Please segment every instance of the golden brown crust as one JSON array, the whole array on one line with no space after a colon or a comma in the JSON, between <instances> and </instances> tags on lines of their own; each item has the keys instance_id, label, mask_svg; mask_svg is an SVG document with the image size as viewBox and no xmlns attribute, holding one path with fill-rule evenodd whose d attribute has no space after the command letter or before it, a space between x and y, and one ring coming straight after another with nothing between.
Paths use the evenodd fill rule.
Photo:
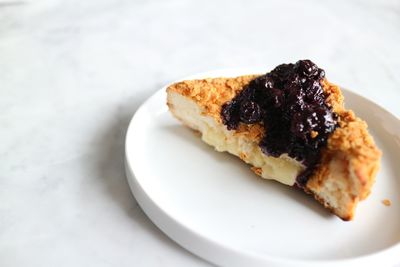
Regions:
<instances>
[{"instance_id":1,"label":"golden brown crust","mask_svg":"<svg viewBox=\"0 0 400 267\"><path fill-rule=\"evenodd\" d=\"M354 215L354 211L358 201L367 197L374 182L381 155L367 129L367 124L359 118L350 110L345 109L343 103L343 96L339 87L330 83L325 79L322 84L327 97L327 102L338 116L339 127L330 135L326 148L322 150L321 162L309 179L304 190L312 195L327 208L344 220L351 220ZM213 117L218 123L222 123L220 114L222 105L234 97L253 79L259 75L247 75L234 78L218 78L198 80L184 81L173 84L166 90L176 92L193 100L202 108L204 115ZM264 134L264 127L260 124L247 125L241 123L235 134L243 135L252 140L259 141ZM338 172L340 175L337 187L331 188L331 180ZM326 193L333 194L339 200L334 204L327 200ZM340 187L341 178L346 188ZM319 132L313 132L312 136L317 136ZM256 169L252 169L256 173L260 173Z\"/></svg>"}]
</instances>

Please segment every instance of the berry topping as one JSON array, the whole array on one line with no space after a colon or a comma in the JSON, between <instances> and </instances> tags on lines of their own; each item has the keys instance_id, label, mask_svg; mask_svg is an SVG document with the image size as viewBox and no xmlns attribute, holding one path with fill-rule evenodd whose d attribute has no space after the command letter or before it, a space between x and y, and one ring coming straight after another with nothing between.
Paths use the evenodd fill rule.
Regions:
<instances>
[{"instance_id":1,"label":"berry topping","mask_svg":"<svg viewBox=\"0 0 400 267\"><path fill-rule=\"evenodd\" d=\"M321 148L325 146L330 133L332 133L337 125L337 116L326 103L326 97L320 81L325 78L325 72L309 60L300 60L294 64L281 64L269 73L258 77L253 80L233 99L222 106L221 114L223 122L229 130L236 129L240 123L250 124L259 123L263 124L266 132L259 145L264 153L270 156L277 157L285 153L303 163L308 168L299 176L297 181L299 185L304 185L313 168L319 161Z\"/></svg>"},{"instance_id":2,"label":"berry topping","mask_svg":"<svg viewBox=\"0 0 400 267\"><path fill-rule=\"evenodd\" d=\"M260 121L262 119L261 114L261 109L257 103L253 101L244 101L240 106L239 113L240 117L240 121L241 121L248 124L256 123Z\"/></svg>"}]
</instances>

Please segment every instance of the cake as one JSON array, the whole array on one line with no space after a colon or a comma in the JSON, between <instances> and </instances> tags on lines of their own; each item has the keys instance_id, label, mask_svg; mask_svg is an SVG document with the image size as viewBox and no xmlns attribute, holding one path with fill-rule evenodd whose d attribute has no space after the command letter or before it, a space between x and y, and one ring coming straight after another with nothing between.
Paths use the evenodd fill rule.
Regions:
<instances>
[{"instance_id":1,"label":"cake","mask_svg":"<svg viewBox=\"0 0 400 267\"><path fill-rule=\"evenodd\" d=\"M302 190L313 197L334 214L346 221L353 219L358 202L366 198L370 193L380 164L381 152L376 146L372 137L368 132L366 122L356 116L353 111L345 109L340 88L327 80L324 71L309 60L300 60L294 64L281 64L267 74L253 74L236 77L224 77L181 81L167 87L167 104L172 114L184 124L201 133L202 140L221 152L225 151L237 156L250 166L254 173L266 179L270 179Z\"/></svg>"}]
</instances>

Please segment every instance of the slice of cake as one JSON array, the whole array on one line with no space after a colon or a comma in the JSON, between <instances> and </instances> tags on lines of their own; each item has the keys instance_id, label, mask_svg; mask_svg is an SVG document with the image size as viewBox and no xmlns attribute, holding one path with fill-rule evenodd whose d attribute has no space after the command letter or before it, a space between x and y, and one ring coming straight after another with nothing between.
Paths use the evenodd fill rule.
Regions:
<instances>
[{"instance_id":1,"label":"slice of cake","mask_svg":"<svg viewBox=\"0 0 400 267\"><path fill-rule=\"evenodd\" d=\"M173 84L167 88L167 103L172 114L186 125L200 132L204 141L219 151L226 151L237 156L250 165L252 170L261 177L275 180L287 185L299 187L313 196L328 209L344 220L352 220L357 203L368 196L378 171L381 154L367 130L367 124L351 111L344 108L342 94L339 87L328 82L325 77L325 72L309 60L301 60L294 64L282 64L269 73L262 75L249 75L232 78L215 78L184 81Z\"/></svg>"}]
</instances>

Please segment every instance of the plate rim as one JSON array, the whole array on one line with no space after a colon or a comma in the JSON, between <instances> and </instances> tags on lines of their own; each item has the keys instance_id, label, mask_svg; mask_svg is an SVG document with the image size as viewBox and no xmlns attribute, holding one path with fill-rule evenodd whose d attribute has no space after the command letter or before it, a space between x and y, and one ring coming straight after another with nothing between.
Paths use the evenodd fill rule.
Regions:
<instances>
[{"instance_id":1,"label":"plate rim","mask_svg":"<svg viewBox=\"0 0 400 267\"><path fill-rule=\"evenodd\" d=\"M227 69L217 69L198 73L186 76L168 84L156 91L140 105L133 116L126 131L125 146L125 170L129 186L135 198L142 209L155 225L165 234L175 242L187 250L207 261L215 264L231 266L243 266L244 263L248 266L263 266L267 264L274 266L319 266L322 264L325 266L331 266L340 264L340 266L352 266L360 264L371 266L384 263L391 264L397 264L396 255L400 255L400 242L373 253L348 258L332 259L317 259L313 260L305 259L291 259L265 254L261 255L250 251L243 251L211 239L184 225L157 205L156 201L149 196L141 186L135 174L133 161L129 158L129 138L136 121L147 105L161 94L166 96L166 89L170 84L184 80L195 79L210 78L219 76L230 77L252 73L266 73L259 68L229 68ZM378 104L354 91L341 87L341 90L354 95L369 103L373 104L400 124L400 120L397 116ZM189 235L196 240L188 243L198 243L195 246L187 244L185 235ZM217 255L210 255L211 250L218 251ZM228 259L229 263L220 259L222 258ZM185 234L179 234L182 230ZM233 262L229 257L234 258Z\"/></svg>"}]
</instances>

